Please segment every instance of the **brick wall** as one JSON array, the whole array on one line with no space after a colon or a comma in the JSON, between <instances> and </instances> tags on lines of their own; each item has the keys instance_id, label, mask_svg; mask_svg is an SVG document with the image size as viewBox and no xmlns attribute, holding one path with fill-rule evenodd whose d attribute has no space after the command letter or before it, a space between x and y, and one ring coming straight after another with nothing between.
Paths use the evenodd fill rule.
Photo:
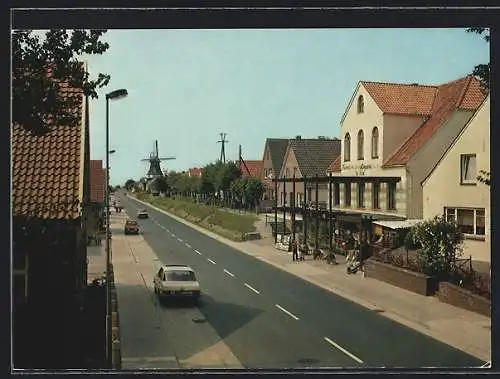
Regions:
<instances>
[{"instance_id":1,"label":"brick wall","mask_svg":"<svg viewBox=\"0 0 500 379\"><path fill-rule=\"evenodd\" d=\"M491 302L485 298L477 295L456 285L446 282L439 282L439 292L438 296L440 301L465 309L482 314L489 317L491 314Z\"/></svg>"},{"instance_id":2,"label":"brick wall","mask_svg":"<svg viewBox=\"0 0 500 379\"><path fill-rule=\"evenodd\" d=\"M431 296L437 291L437 283L435 279L426 275L401 268L373 260L374 259L370 259L365 262L365 273L366 277L370 277L375 279L380 280L399 287L416 293L425 296Z\"/></svg>"}]
</instances>

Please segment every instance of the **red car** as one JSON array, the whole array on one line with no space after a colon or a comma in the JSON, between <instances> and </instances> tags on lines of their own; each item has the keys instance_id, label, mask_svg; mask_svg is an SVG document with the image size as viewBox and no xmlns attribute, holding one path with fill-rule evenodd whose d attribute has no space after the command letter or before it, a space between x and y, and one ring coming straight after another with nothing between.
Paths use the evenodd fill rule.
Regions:
<instances>
[{"instance_id":1,"label":"red car","mask_svg":"<svg viewBox=\"0 0 500 379\"><path fill-rule=\"evenodd\" d=\"M139 226L137 222L133 220L127 220L124 227L124 233L125 235L132 234L139 234Z\"/></svg>"}]
</instances>

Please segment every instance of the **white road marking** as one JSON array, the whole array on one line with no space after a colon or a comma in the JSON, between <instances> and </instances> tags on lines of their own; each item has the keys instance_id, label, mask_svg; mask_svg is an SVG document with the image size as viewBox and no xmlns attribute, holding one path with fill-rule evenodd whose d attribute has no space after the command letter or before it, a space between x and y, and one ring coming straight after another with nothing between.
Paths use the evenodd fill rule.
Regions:
<instances>
[{"instance_id":1,"label":"white road marking","mask_svg":"<svg viewBox=\"0 0 500 379\"><path fill-rule=\"evenodd\" d=\"M184 242L181 238L177 238L178 241L182 243Z\"/></svg>"},{"instance_id":2,"label":"white road marking","mask_svg":"<svg viewBox=\"0 0 500 379\"><path fill-rule=\"evenodd\" d=\"M365 363L364 362L353 354L348 351L333 341L329 338L328 337L324 337L325 341L327 342L350 357L357 362L361 364Z\"/></svg>"},{"instance_id":3,"label":"white road marking","mask_svg":"<svg viewBox=\"0 0 500 379\"><path fill-rule=\"evenodd\" d=\"M164 228L166 232L171 233L171 232L168 228Z\"/></svg>"},{"instance_id":4,"label":"white road marking","mask_svg":"<svg viewBox=\"0 0 500 379\"><path fill-rule=\"evenodd\" d=\"M203 254L199 251L195 249L194 251L198 254L201 255Z\"/></svg>"},{"instance_id":5,"label":"white road marking","mask_svg":"<svg viewBox=\"0 0 500 379\"><path fill-rule=\"evenodd\" d=\"M215 265L216 263L216 262L210 259L207 259L209 262Z\"/></svg>"},{"instance_id":6,"label":"white road marking","mask_svg":"<svg viewBox=\"0 0 500 379\"><path fill-rule=\"evenodd\" d=\"M192 246L190 244L186 243L185 244L188 248L192 248Z\"/></svg>"},{"instance_id":7,"label":"white road marking","mask_svg":"<svg viewBox=\"0 0 500 379\"><path fill-rule=\"evenodd\" d=\"M175 237L177 236L173 233L172 232L172 237L176 238Z\"/></svg>"},{"instance_id":8,"label":"white road marking","mask_svg":"<svg viewBox=\"0 0 500 379\"><path fill-rule=\"evenodd\" d=\"M232 277L236 276L235 275L228 271L229 270L224 269L224 272Z\"/></svg>"},{"instance_id":9,"label":"white road marking","mask_svg":"<svg viewBox=\"0 0 500 379\"><path fill-rule=\"evenodd\" d=\"M260 292L248 284L246 283L244 283L245 286L257 294L260 294Z\"/></svg>"},{"instance_id":10,"label":"white road marking","mask_svg":"<svg viewBox=\"0 0 500 379\"><path fill-rule=\"evenodd\" d=\"M284 308L279 305L280 304L275 304L277 308L278 308L285 313L296 320L299 320L299 318Z\"/></svg>"}]
</instances>

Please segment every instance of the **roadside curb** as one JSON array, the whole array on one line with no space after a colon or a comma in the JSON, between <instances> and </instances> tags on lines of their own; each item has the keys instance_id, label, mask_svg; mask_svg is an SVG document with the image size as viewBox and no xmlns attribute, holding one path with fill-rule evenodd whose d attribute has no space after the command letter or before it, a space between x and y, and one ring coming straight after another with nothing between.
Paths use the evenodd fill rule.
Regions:
<instances>
[{"instance_id":1,"label":"roadside curb","mask_svg":"<svg viewBox=\"0 0 500 379\"><path fill-rule=\"evenodd\" d=\"M458 346L447 341L446 337L442 337L427 325L414 322L392 310L383 309L370 301L348 294L337 287L333 286L328 286L313 278L307 276L300 276L276 262L272 261L261 255L247 252L242 246L237 246L243 242L234 242L209 230L205 229L182 218L144 201L138 199L134 196L126 195L140 203L150 207L200 232L245 254L253 257L277 268L307 282L337 295L345 299L361 306L371 311L377 312L384 311L380 315L416 331L440 341L484 361L488 361L492 359L462 346Z\"/></svg>"}]
</instances>

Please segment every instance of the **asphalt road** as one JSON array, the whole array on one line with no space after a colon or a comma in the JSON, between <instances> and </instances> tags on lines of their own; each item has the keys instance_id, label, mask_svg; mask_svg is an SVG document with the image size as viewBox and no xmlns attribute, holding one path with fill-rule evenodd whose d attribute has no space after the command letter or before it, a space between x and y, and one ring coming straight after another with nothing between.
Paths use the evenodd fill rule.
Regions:
<instances>
[{"instance_id":1,"label":"asphalt road","mask_svg":"<svg viewBox=\"0 0 500 379\"><path fill-rule=\"evenodd\" d=\"M198 310L245 368L362 367L401 367L410 368L433 367L477 367L484 363L478 359L456 349L406 327L365 308L232 248L156 210L149 208L150 219L139 220L143 237L164 264L187 264L195 269L202 287L203 294ZM145 207L130 197L120 196L121 202L127 213L134 216L139 208ZM177 338L187 347L193 337L186 334ZM173 308L166 311L173 320L178 309Z\"/></svg>"}]
</instances>

